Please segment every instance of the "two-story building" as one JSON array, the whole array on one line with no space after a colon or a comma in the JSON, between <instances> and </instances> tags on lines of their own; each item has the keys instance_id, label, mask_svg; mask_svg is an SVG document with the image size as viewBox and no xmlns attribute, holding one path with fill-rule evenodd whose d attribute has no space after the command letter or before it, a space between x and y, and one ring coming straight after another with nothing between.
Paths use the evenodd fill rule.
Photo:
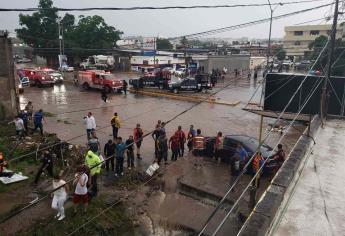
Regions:
<instances>
[{"instance_id":1,"label":"two-story building","mask_svg":"<svg viewBox=\"0 0 345 236\"><path fill-rule=\"evenodd\" d=\"M332 25L328 24L329 25L311 25L289 26L285 26L285 34L283 42L283 46L286 51L286 55L295 61L303 59L306 53L310 52L309 44L315 40L318 37L322 35L327 36L329 35L331 31ZM341 38L343 35L343 26L338 25L337 29L336 38Z\"/></svg>"}]
</instances>

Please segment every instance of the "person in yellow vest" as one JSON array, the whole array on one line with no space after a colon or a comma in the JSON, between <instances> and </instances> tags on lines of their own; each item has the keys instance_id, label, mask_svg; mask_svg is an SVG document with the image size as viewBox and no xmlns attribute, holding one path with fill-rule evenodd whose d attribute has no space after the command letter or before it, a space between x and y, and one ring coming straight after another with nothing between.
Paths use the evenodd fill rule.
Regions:
<instances>
[{"instance_id":1,"label":"person in yellow vest","mask_svg":"<svg viewBox=\"0 0 345 236\"><path fill-rule=\"evenodd\" d=\"M113 138L116 139L117 139L119 128L121 128L121 124L120 119L117 113L114 113L114 115L111 120L110 122L112 127L113 134Z\"/></svg>"},{"instance_id":2,"label":"person in yellow vest","mask_svg":"<svg viewBox=\"0 0 345 236\"><path fill-rule=\"evenodd\" d=\"M202 157L204 152L205 146L205 139L203 135L201 135L201 130L199 129L197 129L197 133L195 137L193 137L193 153L196 157L196 164L195 164L198 168L198 166L202 167Z\"/></svg>"},{"instance_id":3,"label":"person in yellow vest","mask_svg":"<svg viewBox=\"0 0 345 236\"><path fill-rule=\"evenodd\" d=\"M90 150L89 150L86 155L85 161L85 165L89 168L90 172L91 182L91 196L97 196L98 189L97 184L97 178L101 171L101 161L98 155L97 155Z\"/></svg>"}]
</instances>

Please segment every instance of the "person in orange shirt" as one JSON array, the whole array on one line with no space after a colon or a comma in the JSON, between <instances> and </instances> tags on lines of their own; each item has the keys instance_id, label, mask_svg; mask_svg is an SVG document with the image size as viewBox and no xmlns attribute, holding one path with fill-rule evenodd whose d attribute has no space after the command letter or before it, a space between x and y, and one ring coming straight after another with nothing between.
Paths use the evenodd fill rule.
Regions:
<instances>
[{"instance_id":1,"label":"person in orange shirt","mask_svg":"<svg viewBox=\"0 0 345 236\"><path fill-rule=\"evenodd\" d=\"M195 137L193 139L193 153L196 157L197 158L196 163L197 168L198 166L202 167L202 157L204 153L205 145L205 139L203 135L201 135L201 130L199 129L197 129L197 133Z\"/></svg>"},{"instance_id":2,"label":"person in orange shirt","mask_svg":"<svg viewBox=\"0 0 345 236\"><path fill-rule=\"evenodd\" d=\"M7 166L8 164L7 160L6 162L3 156L3 154L4 153L0 152L0 177L7 177L11 178L14 174L13 172L4 172L4 170Z\"/></svg>"}]
</instances>

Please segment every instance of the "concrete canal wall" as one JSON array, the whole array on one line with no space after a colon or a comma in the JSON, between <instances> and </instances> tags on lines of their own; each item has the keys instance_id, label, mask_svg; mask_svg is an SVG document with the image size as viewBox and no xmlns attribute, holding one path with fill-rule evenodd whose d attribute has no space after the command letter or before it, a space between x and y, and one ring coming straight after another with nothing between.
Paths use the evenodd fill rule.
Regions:
<instances>
[{"instance_id":1,"label":"concrete canal wall","mask_svg":"<svg viewBox=\"0 0 345 236\"><path fill-rule=\"evenodd\" d=\"M238 235L243 236L261 236L268 235L273 224L277 216L278 216L284 205L284 201L286 201L290 194L291 189L292 189L301 173L302 168L307 156L308 156L315 141L310 137L315 137L315 136L320 126L320 120L318 116L315 116L312 120L308 136L308 127L304 132L294 147L283 165L272 180L271 184L262 196L249 216Z\"/></svg>"}]
</instances>

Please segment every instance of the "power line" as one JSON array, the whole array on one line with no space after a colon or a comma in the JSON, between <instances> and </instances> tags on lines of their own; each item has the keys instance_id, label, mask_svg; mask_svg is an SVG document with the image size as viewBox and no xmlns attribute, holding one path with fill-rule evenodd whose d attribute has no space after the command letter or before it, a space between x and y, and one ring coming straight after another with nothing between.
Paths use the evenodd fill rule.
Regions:
<instances>
[{"instance_id":1,"label":"power line","mask_svg":"<svg viewBox=\"0 0 345 236\"><path fill-rule=\"evenodd\" d=\"M239 197L226 215L211 236L215 236L220 229L223 225L234 209L236 205L237 205L244 195L245 191L246 192L253 181L261 171L265 164L269 159L268 157L261 166L257 172L250 181L246 188L243 191ZM313 88L311 92L310 92L303 105L300 109L298 113L296 115L293 120L288 127L288 129L291 127L301 112L320 84L321 84L322 80L321 80L317 83L315 83L315 88ZM286 106L281 114L282 115L291 102L293 98L297 93L297 91L302 88L301 87L308 76L308 74L307 74L294 94ZM316 65L317 62L320 58L323 53L324 50L327 47L329 40L324 47L325 48L320 53L317 59L310 70L308 71L310 72L312 68ZM278 145L285 136L286 136L287 132L279 139L279 140L271 152L272 153L273 151ZM199 235L200 236L203 231L201 231ZM263 144L261 143L259 147ZM257 151L253 154L255 155ZM277 121L280 118L278 117Z\"/></svg>"},{"instance_id":2,"label":"power line","mask_svg":"<svg viewBox=\"0 0 345 236\"><path fill-rule=\"evenodd\" d=\"M13 212L7 216L0 220L0 224L19 214L23 211L33 206L47 198L50 194L61 188L67 184L71 182L77 178L75 177L65 182L65 184L51 191L46 195L31 203L18 210ZM190 107L186 109L174 116L172 118L165 122L165 124L168 124L179 117L180 116L188 112L209 99L209 98L222 91L234 83L234 81L230 81L227 85L224 86L219 90L211 94L204 99L194 104ZM141 141L145 138L150 135L154 132L154 130L147 133L140 139L137 142ZM102 162L90 168L91 169L92 169L102 164L107 160L111 158L107 158ZM55 146L61 143L61 142L56 143L58 144L51 145L40 150L45 150L50 147ZM36 153L36 151L34 152L18 157L20 158L15 158L17 159ZM130 146L135 144L136 142L126 146L126 149ZM74 137L75 138L83 136L85 136L85 134ZM97 129L99 130L104 128L106 127L101 127L103 128ZM157 109L161 107L156 108ZM110 126L105 126L108 127Z\"/></svg>"},{"instance_id":3,"label":"power line","mask_svg":"<svg viewBox=\"0 0 345 236\"><path fill-rule=\"evenodd\" d=\"M258 147L246 164L240 174L236 179L232 186L231 186L213 211L212 212L204 224L201 230L197 236L201 236L203 232L204 232L217 211L218 211L223 203L236 185L239 181L240 177L244 174L246 169L252 161L254 158L257 152L260 151L260 148L264 143L272 132L273 129L271 129L260 143ZM299 91L309 75L307 74L299 86L295 91L285 107L277 118L273 125L273 127L277 125L278 122L282 117L286 110L289 106L298 92ZM319 60L325 49L328 44L328 41L319 55L317 59L314 63L310 70L315 66L318 60ZM268 75L266 74L265 78Z\"/></svg>"},{"instance_id":4,"label":"power line","mask_svg":"<svg viewBox=\"0 0 345 236\"><path fill-rule=\"evenodd\" d=\"M258 4L250 4L218 5L205 5L183 6L173 6L151 7L148 6L144 7L100 7L78 8L61 8L57 7L51 8L0 8L0 12L21 12L44 11L59 11L63 12L80 11L91 11L95 10L102 11L124 11L147 10L156 10L185 9L206 9L225 8L248 7L258 7L272 5L286 5L315 2L322 1L325 0L303 0L305 1L282 2L274 3L270 4L266 3Z\"/></svg>"},{"instance_id":5,"label":"power line","mask_svg":"<svg viewBox=\"0 0 345 236\"><path fill-rule=\"evenodd\" d=\"M167 38L170 40L176 40L185 37L189 39L192 39L209 35L221 33L237 29L243 28L254 25L259 24L265 23L270 21L270 18L265 18L263 19L257 20L240 24L226 27L218 28L219 29L210 30L198 33L184 35L177 37ZM335 3L328 3L330 4L325 4L314 7L301 10L288 13L272 17L273 20L275 20L295 15L300 14L311 11L330 6L334 4Z\"/></svg>"},{"instance_id":6,"label":"power line","mask_svg":"<svg viewBox=\"0 0 345 236\"><path fill-rule=\"evenodd\" d=\"M243 198L244 194L248 189L254 180L258 175L261 171L269 159L270 158L268 158L264 160L264 161L257 172L256 173L250 181L239 197L235 202L229 211L226 215L222 220L220 224L218 225L216 229L212 234L212 236L215 236L224 224L233 211L236 205L237 206L239 202L242 198ZM321 80L320 80L315 87L313 91L311 91L309 95L303 105L300 109L300 110L296 115L293 120L288 127L287 130L291 127L301 112L312 96L321 83L323 81ZM287 132L286 132L279 140L274 148L271 152L272 155L273 151L278 145L285 136L286 136Z\"/></svg>"}]
</instances>

